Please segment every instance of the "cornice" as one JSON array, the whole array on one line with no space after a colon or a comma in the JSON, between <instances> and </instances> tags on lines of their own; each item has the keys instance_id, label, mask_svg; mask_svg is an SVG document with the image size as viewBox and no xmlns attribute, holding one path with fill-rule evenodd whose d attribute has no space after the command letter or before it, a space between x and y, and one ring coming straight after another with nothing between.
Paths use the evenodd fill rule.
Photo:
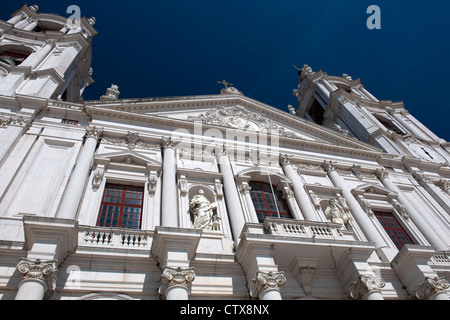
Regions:
<instances>
[{"instance_id":1,"label":"cornice","mask_svg":"<svg viewBox=\"0 0 450 320\"><path fill-rule=\"evenodd\" d=\"M191 121L171 118L155 115L139 113L145 110L156 110L160 111L169 110L174 108L228 106L235 104L241 105L249 110L270 116L271 119L290 125L294 129L299 127L317 138L332 141L332 143L311 141L297 139L286 137L279 137L280 143L286 146L296 146L315 150L328 151L361 156L371 158L375 158L379 157L382 151L372 146L354 139L345 136L337 135L335 131L318 125L301 118L292 116L291 114L280 112L280 110L260 102L244 96L238 95L208 95L204 96L192 96L134 99L126 99L116 100L112 102L99 100L93 101L85 101L85 108L87 112L92 118L101 117L125 119L129 121L134 121L138 123L146 123L159 124L163 126L181 128L193 131L194 123ZM230 127L202 124L202 128L205 130L212 128L225 132Z\"/></svg>"}]
</instances>

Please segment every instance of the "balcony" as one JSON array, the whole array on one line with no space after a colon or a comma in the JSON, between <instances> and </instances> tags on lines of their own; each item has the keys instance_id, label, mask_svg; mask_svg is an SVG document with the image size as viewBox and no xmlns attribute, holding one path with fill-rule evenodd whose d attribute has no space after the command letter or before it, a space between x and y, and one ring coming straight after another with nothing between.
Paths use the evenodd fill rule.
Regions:
<instances>
[{"instance_id":1,"label":"balcony","mask_svg":"<svg viewBox=\"0 0 450 320\"><path fill-rule=\"evenodd\" d=\"M250 223L246 223L241 234L241 239L237 249L240 253L241 257L249 256L264 248L272 248L271 250L273 257L280 268L288 268L292 266L295 261L315 261L325 269L334 269L339 261L350 252L357 254L365 261L375 249L375 243L358 239L353 231L345 229L342 225L329 222L318 222L299 220L271 218L266 218L263 224Z\"/></svg>"},{"instance_id":2,"label":"balcony","mask_svg":"<svg viewBox=\"0 0 450 320\"><path fill-rule=\"evenodd\" d=\"M357 240L353 232L347 230L340 224L325 222L317 222L298 220L284 219L270 218L266 218L263 225L265 233L274 235L283 236L301 237L313 239L318 238L340 240Z\"/></svg>"},{"instance_id":3,"label":"balcony","mask_svg":"<svg viewBox=\"0 0 450 320\"><path fill-rule=\"evenodd\" d=\"M79 226L79 245L82 246L108 247L128 249L150 249L151 244L152 232L140 230L136 230L117 228L112 228L88 226Z\"/></svg>"}]
</instances>

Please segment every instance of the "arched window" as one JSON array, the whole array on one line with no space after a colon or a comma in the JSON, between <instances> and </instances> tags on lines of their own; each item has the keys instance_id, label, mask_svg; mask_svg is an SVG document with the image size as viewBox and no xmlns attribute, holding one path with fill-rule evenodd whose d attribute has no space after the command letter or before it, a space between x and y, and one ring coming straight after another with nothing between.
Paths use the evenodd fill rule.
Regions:
<instances>
[{"instance_id":1,"label":"arched window","mask_svg":"<svg viewBox=\"0 0 450 320\"><path fill-rule=\"evenodd\" d=\"M8 65L13 67L19 65L28 57L29 53L21 52L13 50L0 50L0 62L1 62Z\"/></svg>"},{"instance_id":2,"label":"arched window","mask_svg":"<svg viewBox=\"0 0 450 320\"><path fill-rule=\"evenodd\" d=\"M250 192L257 215L259 222L263 222L265 217L278 217L283 218L294 219L285 200L282 196L282 193L273 188L273 194L270 184L258 181L250 181L249 184L251 188Z\"/></svg>"}]
</instances>

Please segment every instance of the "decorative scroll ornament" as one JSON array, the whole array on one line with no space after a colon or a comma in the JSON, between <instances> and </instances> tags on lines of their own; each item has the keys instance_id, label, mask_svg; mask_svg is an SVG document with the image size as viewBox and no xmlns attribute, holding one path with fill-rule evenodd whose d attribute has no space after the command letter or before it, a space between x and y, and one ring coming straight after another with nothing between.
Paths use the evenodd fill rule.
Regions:
<instances>
[{"instance_id":1,"label":"decorative scroll ornament","mask_svg":"<svg viewBox=\"0 0 450 320\"><path fill-rule=\"evenodd\" d=\"M97 191L100 186L104 176L104 168L96 168L93 174L92 185L93 190Z\"/></svg>"},{"instance_id":2,"label":"decorative scroll ornament","mask_svg":"<svg viewBox=\"0 0 450 320\"><path fill-rule=\"evenodd\" d=\"M266 117L258 113L249 111L243 106L236 105L234 106L224 107L208 111L203 114L196 116L188 116L187 120L192 121L200 122L204 124L215 125L229 127L268 134L277 134L284 137L299 138L294 132L286 131L285 128Z\"/></svg>"},{"instance_id":3,"label":"decorative scroll ornament","mask_svg":"<svg viewBox=\"0 0 450 320\"><path fill-rule=\"evenodd\" d=\"M450 287L449 283L445 278L441 277L437 277L433 278L429 277L426 277L424 281L419 284L415 291L415 297L420 300L426 300L428 299L435 294L443 292Z\"/></svg>"},{"instance_id":4,"label":"decorative scroll ornament","mask_svg":"<svg viewBox=\"0 0 450 320\"><path fill-rule=\"evenodd\" d=\"M263 291L275 290L279 291L281 287L286 283L286 279L283 272L275 272L271 271L267 272L257 271L256 278L252 280L254 288L251 291L251 295L255 297L259 296Z\"/></svg>"},{"instance_id":5,"label":"decorative scroll ornament","mask_svg":"<svg viewBox=\"0 0 450 320\"><path fill-rule=\"evenodd\" d=\"M17 268L18 272L22 275L22 281L29 279L36 279L42 281L46 286L47 291L53 291L56 287L57 260L47 260L33 259L21 258L20 262L18 263Z\"/></svg>"},{"instance_id":6,"label":"decorative scroll ornament","mask_svg":"<svg viewBox=\"0 0 450 320\"><path fill-rule=\"evenodd\" d=\"M173 287L180 287L184 288L190 292L191 288L191 284L195 277L195 268L192 267L190 268L173 267L165 266L162 274L160 284L159 293L164 296L167 290Z\"/></svg>"},{"instance_id":7,"label":"decorative scroll ornament","mask_svg":"<svg viewBox=\"0 0 450 320\"><path fill-rule=\"evenodd\" d=\"M380 276L372 274L374 275L360 275L358 279L354 281L350 289L350 297L353 299L361 299L365 295L375 291L379 291L385 286L385 282Z\"/></svg>"}]
</instances>

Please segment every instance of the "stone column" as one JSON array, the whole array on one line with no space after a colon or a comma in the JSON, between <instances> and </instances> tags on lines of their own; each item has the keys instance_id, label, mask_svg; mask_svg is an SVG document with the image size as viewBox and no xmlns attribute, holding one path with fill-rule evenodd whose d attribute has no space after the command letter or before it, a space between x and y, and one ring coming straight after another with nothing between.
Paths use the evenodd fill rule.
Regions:
<instances>
[{"instance_id":1,"label":"stone column","mask_svg":"<svg viewBox=\"0 0 450 320\"><path fill-rule=\"evenodd\" d=\"M390 115L412 134L420 138L427 140L430 138L428 137L427 137L425 133L423 133L420 129L415 127L414 124L410 124L395 112L395 110L390 107L385 108L388 114Z\"/></svg>"},{"instance_id":2,"label":"stone column","mask_svg":"<svg viewBox=\"0 0 450 320\"><path fill-rule=\"evenodd\" d=\"M45 41L46 42L44 46L39 49L39 50L27 57L23 63L22 62L21 66L29 66L33 69L35 68L43 61L56 45L56 40L50 39Z\"/></svg>"},{"instance_id":3,"label":"stone column","mask_svg":"<svg viewBox=\"0 0 450 320\"><path fill-rule=\"evenodd\" d=\"M344 197L350 210L356 221L364 233L368 240L374 242L377 250L384 247L388 247L384 240L370 219L367 214L362 208L351 192L350 188L345 181L339 174L335 169L334 163L330 161L324 161L322 167L327 171L328 175L334 186L341 188L343 197ZM386 257L390 260L391 257Z\"/></svg>"},{"instance_id":4,"label":"stone column","mask_svg":"<svg viewBox=\"0 0 450 320\"><path fill-rule=\"evenodd\" d=\"M241 204L236 186L234 174L228 157L223 151L218 158L218 162L220 170L223 175L223 183L225 199L233 236L235 242L238 243L240 235L245 223L244 214L242 210Z\"/></svg>"},{"instance_id":5,"label":"stone column","mask_svg":"<svg viewBox=\"0 0 450 320\"><path fill-rule=\"evenodd\" d=\"M424 173L417 171L412 171L412 174L414 177L425 190L439 203L446 212L450 212L450 198L441 191L438 186L435 185L429 178L424 175Z\"/></svg>"},{"instance_id":6,"label":"stone column","mask_svg":"<svg viewBox=\"0 0 450 320\"><path fill-rule=\"evenodd\" d=\"M161 220L162 226L171 227L178 227L178 201L176 179L176 174L175 147L180 141L176 141L171 138L162 137L163 159L163 166L162 189L162 210L161 212L162 216Z\"/></svg>"},{"instance_id":7,"label":"stone column","mask_svg":"<svg viewBox=\"0 0 450 320\"><path fill-rule=\"evenodd\" d=\"M19 289L14 300L42 300L47 295L52 294L56 286L57 260L47 260L22 258L18 264L17 267L18 272L22 275L22 280L19 284Z\"/></svg>"},{"instance_id":8,"label":"stone column","mask_svg":"<svg viewBox=\"0 0 450 320\"><path fill-rule=\"evenodd\" d=\"M448 250L447 245L438 237L436 233L415 209L410 203L410 202L403 194L400 190L391 180L388 175L388 172L384 168L376 169L376 174L379 179L386 188L397 193L398 195L398 200L404 207L407 213L415 225L422 233L425 237L436 250L441 251Z\"/></svg>"},{"instance_id":9,"label":"stone column","mask_svg":"<svg viewBox=\"0 0 450 320\"><path fill-rule=\"evenodd\" d=\"M289 185L285 184L287 185L283 186L282 193L283 191L283 197L286 201L291 212L294 218L295 219L300 220L304 220L303 216L301 214L298 209L296 205L295 194Z\"/></svg>"},{"instance_id":10,"label":"stone column","mask_svg":"<svg viewBox=\"0 0 450 320\"><path fill-rule=\"evenodd\" d=\"M240 192L244 195L249 212L250 218L252 223L257 223L259 222L253 201L250 194L251 188L247 182L242 182L240 186L239 187Z\"/></svg>"},{"instance_id":11,"label":"stone column","mask_svg":"<svg viewBox=\"0 0 450 320\"><path fill-rule=\"evenodd\" d=\"M78 158L74 168L71 174L57 212L56 217L61 218L76 219L76 217L79 205L82 198L85 185L88 179L88 175L97 145L99 139L101 135L102 131L94 126L86 128L85 142L78 156Z\"/></svg>"},{"instance_id":12,"label":"stone column","mask_svg":"<svg viewBox=\"0 0 450 320\"><path fill-rule=\"evenodd\" d=\"M164 295L166 300L188 300L191 289L191 284L195 277L195 268L191 268L173 267L165 266L163 272L161 276L161 281L159 289L159 294Z\"/></svg>"},{"instance_id":13,"label":"stone column","mask_svg":"<svg viewBox=\"0 0 450 320\"><path fill-rule=\"evenodd\" d=\"M29 24L24 27L23 26L23 30L29 31L33 31L36 27L38 23L37 22L37 21L31 18L28 18L28 20Z\"/></svg>"},{"instance_id":14,"label":"stone column","mask_svg":"<svg viewBox=\"0 0 450 320\"><path fill-rule=\"evenodd\" d=\"M384 300L384 299L381 293L381 289L385 286L385 282L380 276L374 275L360 275L356 281L355 280L350 289L350 296L352 299L373 300Z\"/></svg>"},{"instance_id":15,"label":"stone column","mask_svg":"<svg viewBox=\"0 0 450 320\"><path fill-rule=\"evenodd\" d=\"M23 13L20 13L9 19L7 22L13 25L14 25L20 21L27 16L22 12Z\"/></svg>"},{"instance_id":16,"label":"stone column","mask_svg":"<svg viewBox=\"0 0 450 320\"><path fill-rule=\"evenodd\" d=\"M291 163L291 156L285 155L280 155L280 161L284 172L286 176L292 180L293 184L293 189L295 198L303 216L305 220L314 221L318 221L317 217L310 198L308 194L305 189L304 184L301 178L293 167Z\"/></svg>"},{"instance_id":17,"label":"stone column","mask_svg":"<svg viewBox=\"0 0 450 320\"><path fill-rule=\"evenodd\" d=\"M281 286L286 283L286 279L283 272L278 272L271 271L265 272L261 271L257 271L255 280L253 278L254 291L252 295L259 297L260 300L282 300L280 290Z\"/></svg>"},{"instance_id":18,"label":"stone column","mask_svg":"<svg viewBox=\"0 0 450 320\"><path fill-rule=\"evenodd\" d=\"M449 282L445 278L439 277L432 278L427 276L424 281L419 284L415 292L415 298L422 300L450 300L449 295L444 291L450 287Z\"/></svg>"}]
</instances>

